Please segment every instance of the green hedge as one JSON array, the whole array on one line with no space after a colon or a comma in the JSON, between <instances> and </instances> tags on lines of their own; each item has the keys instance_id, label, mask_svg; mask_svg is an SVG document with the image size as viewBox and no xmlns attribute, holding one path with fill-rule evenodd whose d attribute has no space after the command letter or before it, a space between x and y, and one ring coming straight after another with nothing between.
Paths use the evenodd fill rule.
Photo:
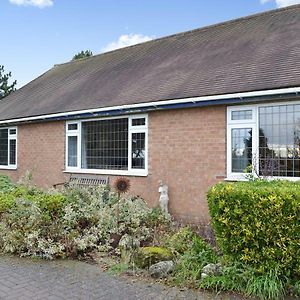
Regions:
<instances>
[{"instance_id":1,"label":"green hedge","mask_svg":"<svg viewBox=\"0 0 300 300\"><path fill-rule=\"evenodd\" d=\"M209 208L212 219L212 223L217 239L218 245L227 259L239 260L245 263L256 267L256 269L262 272L271 269L276 269L286 276L300 276L300 183L284 181L273 181L269 182L260 180L260 181L229 183L222 183L212 187L208 193Z\"/></svg>"}]
</instances>

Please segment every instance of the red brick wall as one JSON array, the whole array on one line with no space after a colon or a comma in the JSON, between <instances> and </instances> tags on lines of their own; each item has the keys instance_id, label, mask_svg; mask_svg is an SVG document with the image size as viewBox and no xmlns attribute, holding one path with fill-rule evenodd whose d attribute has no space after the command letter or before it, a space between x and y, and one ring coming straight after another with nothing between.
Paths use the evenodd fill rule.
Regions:
<instances>
[{"instance_id":1,"label":"red brick wall","mask_svg":"<svg viewBox=\"0 0 300 300\"><path fill-rule=\"evenodd\" d=\"M145 177L131 177L131 195L140 195L152 206L158 204L158 181L161 180L169 186L170 208L171 213L179 219L195 222L207 222L209 219L206 199L205 195L209 187L225 177L225 165L226 148L225 144L226 134L226 111L224 106L198 108L153 112L149 113L149 175ZM44 187L49 187L55 183L63 181L67 175L63 173L64 167L65 140L64 133L64 122L50 122L18 126L18 170L1 172L11 175L15 180L21 176L28 170L32 172L34 184ZM110 176L111 183L115 180L114 176Z\"/></svg>"},{"instance_id":2,"label":"red brick wall","mask_svg":"<svg viewBox=\"0 0 300 300\"><path fill-rule=\"evenodd\" d=\"M51 187L54 183L63 182L65 179L65 174L63 173L64 167L65 135L64 122L49 122L45 123L41 123L18 125L18 139L17 144L18 150L17 157L18 167L17 171L6 171L0 170L0 172L11 176L13 180L18 181L28 170L32 174L34 183L42 187Z\"/></svg>"}]
</instances>

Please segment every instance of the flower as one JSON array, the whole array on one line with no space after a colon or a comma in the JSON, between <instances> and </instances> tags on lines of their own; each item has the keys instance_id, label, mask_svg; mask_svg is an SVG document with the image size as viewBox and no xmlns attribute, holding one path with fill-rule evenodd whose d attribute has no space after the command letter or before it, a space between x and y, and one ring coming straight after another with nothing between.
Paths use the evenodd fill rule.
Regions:
<instances>
[{"instance_id":1,"label":"flower","mask_svg":"<svg viewBox=\"0 0 300 300\"><path fill-rule=\"evenodd\" d=\"M130 180L128 178L122 177L118 177L120 178L117 178L114 184L114 187L119 194L125 193L129 191L130 187Z\"/></svg>"}]
</instances>

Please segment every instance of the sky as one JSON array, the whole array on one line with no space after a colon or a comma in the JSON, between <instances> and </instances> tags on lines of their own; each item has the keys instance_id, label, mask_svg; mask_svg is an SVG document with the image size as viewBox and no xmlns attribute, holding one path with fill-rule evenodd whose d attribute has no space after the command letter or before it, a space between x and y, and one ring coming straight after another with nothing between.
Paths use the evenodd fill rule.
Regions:
<instances>
[{"instance_id":1,"label":"sky","mask_svg":"<svg viewBox=\"0 0 300 300\"><path fill-rule=\"evenodd\" d=\"M56 64L70 61L74 55L80 51L89 49L95 54L169 35L248 15L294 4L300 3L300 0L0 0L0 17L2 28L0 44L0 65L4 65L6 71L11 71L13 79L17 80L19 88L51 68Z\"/></svg>"}]
</instances>

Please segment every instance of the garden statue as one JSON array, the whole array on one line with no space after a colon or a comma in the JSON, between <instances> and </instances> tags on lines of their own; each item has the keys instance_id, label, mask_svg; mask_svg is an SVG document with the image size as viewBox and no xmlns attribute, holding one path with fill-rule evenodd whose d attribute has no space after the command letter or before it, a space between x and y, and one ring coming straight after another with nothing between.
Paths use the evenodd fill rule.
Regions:
<instances>
[{"instance_id":1,"label":"garden statue","mask_svg":"<svg viewBox=\"0 0 300 300\"><path fill-rule=\"evenodd\" d=\"M163 184L162 180L160 180L159 183L159 187L158 192L160 193L159 204L161 209L163 213L168 214L169 214L168 209L169 196L168 195L168 186Z\"/></svg>"}]
</instances>

